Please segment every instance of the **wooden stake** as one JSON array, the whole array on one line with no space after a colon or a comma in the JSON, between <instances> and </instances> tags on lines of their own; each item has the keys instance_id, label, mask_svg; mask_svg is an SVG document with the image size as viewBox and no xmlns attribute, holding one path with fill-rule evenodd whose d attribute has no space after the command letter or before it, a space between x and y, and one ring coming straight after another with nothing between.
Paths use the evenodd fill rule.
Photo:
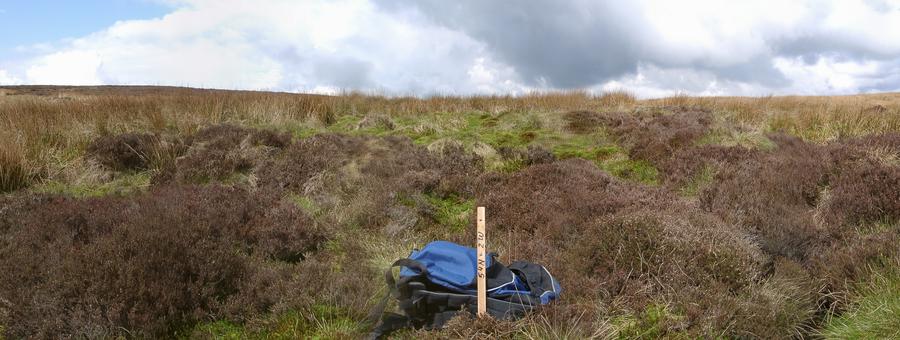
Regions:
<instances>
[{"instance_id":1,"label":"wooden stake","mask_svg":"<svg viewBox=\"0 0 900 340\"><path fill-rule=\"evenodd\" d=\"M480 317L487 316L486 307L486 293L487 289L486 284L486 238L485 207L477 207L477 238L476 242L477 256L477 315Z\"/></svg>"}]
</instances>

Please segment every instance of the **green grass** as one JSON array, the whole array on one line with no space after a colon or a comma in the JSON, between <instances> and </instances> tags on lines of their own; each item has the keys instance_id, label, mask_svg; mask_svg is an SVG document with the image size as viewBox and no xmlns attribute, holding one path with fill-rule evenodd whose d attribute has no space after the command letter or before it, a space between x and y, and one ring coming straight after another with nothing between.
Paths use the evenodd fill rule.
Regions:
<instances>
[{"instance_id":1,"label":"green grass","mask_svg":"<svg viewBox=\"0 0 900 340\"><path fill-rule=\"evenodd\" d=\"M460 142L468 151L474 151L485 158L486 168L490 171L509 173L518 171L526 166L523 159L502 159L495 151L501 148L524 150L531 145L538 145L549 149L558 159L581 158L595 162L603 170L622 179L652 185L658 184L658 170L647 162L628 158L627 152L613 142L606 132L602 130L589 134L574 134L566 131L553 121L554 115L533 113L511 114L494 114L481 112L449 113L436 112L427 114L393 118L394 128L390 130L379 124L363 128L357 128L364 117L359 115L347 115L339 117L335 123L326 127L294 126L289 129L295 137L306 137L319 133L342 133L354 135L370 135L374 136L399 135L410 137L416 145L428 145L443 141Z\"/></svg>"},{"instance_id":2,"label":"green grass","mask_svg":"<svg viewBox=\"0 0 900 340\"><path fill-rule=\"evenodd\" d=\"M317 216L321 213L321 208L311 199L305 196L300 195L293 193L287 194L287 199L295 204L308 214L312 216Z\"/></svg>"},{"instance_id":3,"label":"green grass","mask_svg":"<svg viewBox=\"0 0 900 340\"><path fill-rule=\"evenodd\" d=\"M273 316L263 322L262 326L257 329L249 329L245 326L226 321L218 321L197 325L190 334L190 338L200 337L218 339L341 339L360 338L367 330L365 324L356 321L349 317L347 312L339 308L326 305L313 305L306 311L291 311L277 316Z\"/></svg>"},{"instance_id":4,"label":"green grass","mask_svg":"<svg viewBox=\"0 0 900 340\"><path fill-rule=\"evenodd\" d=\"M834 339L892 339L900 338L900 271L895 268L886 273L875 274L870 282L860 285L857 289L851 309L836 317L829 320L822 334L825 338Z\"/></svg>"},{"instance_id":5,"label":"green grass","mask_svg":"<svg viewBox=\"0 0 900 340\"><path fill-rule=\"evenodd\" d=\"M463 233L469 224L469 217L473 214L475 201L472 199L463 199L453 196L446 198L442 198L432 195L426 195L428 202L436 209L435 218L438 224L454 233Z\"/></svg>"},{"instance_id":6,"label":"green grass","mask_svg":"<svg viewBox=\"0 0 900 340\"><path fill-rule=\"evenodd\" d=\"M737 131L720 127L714 129L706 135L695 142L695 146L710 145L719 145L728 147L733 146L738 146L750 149L755 149L764 151L768 151L775 148L776 144L766 137L762 131Z\"/></svg>"},{"instance_id":7,"label":"green grass","mask_svg":"<svg viewBox=\"0 0 900 340\"><path fill-rule=\"evenodd\" d=\"M685 184L679 191L680 195L691 197L695 196L708 185L713 181L716 172L715 168L709 165L705 165L701 171L693 176L688 183Z\"/></svg>"},{"instance_id":8,"label":"green grass","mask_svg":"<svg viewBox=\"0 0 900 340\"><path fill-rule=\"evenodd\" d=\"M673 310L667 305L663 304L651 304L641 313L637 315L627 315L616 317L611 320L612 325L618 332L618 338L623 339L655 339L663 337L670 338L690 338L683 334L672 334L664 331L667 324L680 322L686 317Z\"/></svg>"},{"instance_id":9,"label":"green grass","mask_svg":"<svg viewBox=\"0 0 900 340\"><path fill-rule=\"evenodd\" d=\"M651 163L641 160L634 160L630 159L625 155L619 154L619 156L600 162L600 168L615 176L627 180L652 185L658 185L658 171Z\"/></svg>"}]
</instances>

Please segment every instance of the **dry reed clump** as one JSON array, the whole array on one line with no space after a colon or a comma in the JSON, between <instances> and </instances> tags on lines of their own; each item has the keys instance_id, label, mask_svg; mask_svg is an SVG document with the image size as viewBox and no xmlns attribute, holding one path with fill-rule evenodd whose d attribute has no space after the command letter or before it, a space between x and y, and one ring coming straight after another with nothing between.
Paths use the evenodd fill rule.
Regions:
<instances>
[{"instance_id":1,"label":"dry reed clump","mask_svg":"<svg viewBox=\"0 0 900 340\"><path fill-rule=\"evenodd\" d=\"M18 149L10 147L4 147L0 149L0 193L4 193L14 191L28 186L36 177L32 170L28 165L27 160Z\"/></svg>"},{"instance_id":2,"label":"dry reed clump","mask_svg":"<svg viewBox=\"0 0 900 340\"><path fill-rule=\"evenodd\" d=\"M280 204L271 197L235 188L175 186L156 189L140 195L124 197L116 196L82 200L48 196L23 196L6 200L0 213L0 268L5 274L0 279L0 296L12 306L1 323L7 326L7 335L13 337L40 337L61 336L110 337L120 335L165 337L200 320L225 316L232 299L241 300L244 314L235 317L249 317L267 311L282 295L271 295L266 299L246 299L241 295L270 288L246 286L251 282L281 286L290 275L275 276L269 282L253 277L259 272L300 265L295 262L316 251L328 237L328 231L315 224L293 205Z\"/></svg>"},{"instance_id":3,"label":"dry reed clump","mask_svg":"<svg viewBox=\"0 0 900 340\"><path fill-rule=\"evenodd\" d=\"M291 137L286 134L280 134L272 131L240 127L228 124L222 124L204 128L188 138L186 142L187 148L183 155L154 177L154 183L163 183L172 181L181 182L195 182L222 181L237 173L249 173L278 151L290 145Z\"/></svg>"},{"instance_id":4,"label":"dry reed clump","mask_svg":"<svg viewBox=\"0 0 900 340\"><path fill-rule=\"evenodd\" d=\"M85 159L89 162L88 167L97 164L103 169L110 171L127 172L151 170L157 174L173 167L177 158L184 153L187 148L181 138L174 135L125 133L117 135L106 135L93 140L88 146L85 152Z\"/></svg>"},{"instance_id":5,"label":"dry reed clump","mask_svg":"<svg viewBox=\"0 0 900 340\"><path fill-rule=\"evenodd\" d=\"M111 170L118 171L124 171L145 170L150 167L150 158L153 153L157 143L157 139L154 135L150 134L124 133L126 134L103 136L95 140L87 147L86 156Z\"/></svg>"}]
</instances>

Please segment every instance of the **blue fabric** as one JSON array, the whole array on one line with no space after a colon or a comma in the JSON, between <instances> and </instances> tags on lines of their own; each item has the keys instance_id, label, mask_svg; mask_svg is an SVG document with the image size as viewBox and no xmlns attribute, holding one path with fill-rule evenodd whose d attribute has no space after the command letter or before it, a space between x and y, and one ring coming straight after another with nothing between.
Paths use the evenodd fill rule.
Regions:
<instances>
[{"instance_id":1,"label":"blue fabric","mask_svg":"<svg viewBox=\"0 0 900 340\"><path fill-rule=\"evenodd\" d=\"M419 262L428 270L427 276L429 281L456 292L474 295L476 291L477 259L476 249L445 241L433 241L420 250L415 250L410 254L409 259ZM509 272L510 278L499 281L495 278L492 284L489 279L488 296L493 297L506 297L519 294L526 295L531 294L526 283L516 275ZM544 292L540 297L541 303L546 304L558 298L561 288L558 282L547 272L545 273L550 277L553 290ZM400 271L400 277L420 275L419 270L403 266ZM492 256L487 256L486 268L490 269L493 264Z\"/></svg>"},{"instance_id":2,"label":"blue fabric","mask_svg":"<svg viewBox=\"0 0 900 340\"><path fill-rule=\"evenodd\" d=\"M550 275L552 285L553 289L552 291L546 291L540 296L541 304L547 304L559 297L559 294L563 291L560 285L556 279ZM549 272L546 273L549 275Z\"/></svg>"},{"instance_id":3,"label":"blue fabric","mask_svg":"<svg viewBox=\"0 0 900 340\"><path fill-rule=\"evenodd\" d=\"M435 241L428 244L421 250L413 251L409 258L423 264L428 270L429 280L452 290L463 292L471 289L475 281L477 270L477 254L475 249L446 241ZM404 266L400 272L400 277L419 275L418 271ZM487 266L492 265L492 259L487 257Z\"/></svg>"}]
</instances>

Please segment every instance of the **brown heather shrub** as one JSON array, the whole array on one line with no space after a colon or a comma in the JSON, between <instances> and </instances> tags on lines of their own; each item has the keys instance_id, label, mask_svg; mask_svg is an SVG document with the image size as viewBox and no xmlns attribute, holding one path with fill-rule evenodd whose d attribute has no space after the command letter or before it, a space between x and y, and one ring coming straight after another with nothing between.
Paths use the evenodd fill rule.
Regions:
<instances>
[{"instance_id":1,"label":"brown heather shrub","mask_svg":"<svg viewBox=\"0 0 900 340\"><path fill-rule=\"evenodd\" d=\"M424 201L415 197L424 194L432 194L442 197L454 196L469 197L473 194L472 182L483 170L482 158L463 150L461 146L450 146L431 152L420 146L416 146L407 137L364 137L328 134L315 136L301 140L286 149L266 164L259 173L260 186L266 190L279 191L286 190L309 198L343 223L372 227L389 227L391 234L410 228L420 221L403 203Z\"/></svg>"},{"instance_id":2,"label":"brown heather shrub","mask_svg":"<svg viewBox=\"0 0 900 340\"><path fill-rule=\"evenodd\" d=\"M372 129L391 130L395 129L396 125L392 119L388 115L377 113L369 113L362 118L356 125L355 128L356 130L365 129Z\"/></svg>"},{"instance_id":3,"label":"brown heather shrub","mask_svg":"<svg viewBox=\"0 0 900 340\"><path fill-rule=\"evenodd\" d=\"M663 323L661 334L687 333L696 336L714 336L725 330L732 335L750 332L730 325L748 314L736 308L718 308L719 303L726 300L748 304L745 308L757 310L787 306L806 291L790 291L784 299L743 301L736 296L765 295L754 291L758 281L763 278L766 258L746 233L670 193L655 188L626 183L610 177L587 161L571 159L531 167L510 175L487 174L478 192L478 205L486 206L495 236L491 241L504 260L525 258L548 266L565 286L564 305L577 304L587 301L596 308L606 308L612 313L638 314L661 303L671 306L671 319ZM772 330L783 335L809 320L799 316L796 321ZM465 243L471 234L457 240Z\"/></svg>"},{"instance_id":4,"label":"brown heather shrub","mask_svg":"<svg viewBox=\"0 0 900 340\"><path fill-rule=\"evenodd\" d=\"M153 170L158 174L172 168L178 157L185 152L186 146L180 137L170 135L125 133L124 134L103 136L92 141L85 152L85 158L99 164L104 168L108 170L125 172L130 171Z\"/></svg>"},{"instance_id":5,"label":"brown heather shrub","mask_svg":"<svg viewBox=\"0 0 900 340\"><path fill-rule=\"evenodd\" d=\"M762 257L757 252L754 245L740 233L719 222L714 217L699 215L683 215L676 212L637 211L623 212L599 220L582 231L581 235L595 235L596 237L575 237L567 255L577 272L587 274L591 281L598 280L605 283L601 298L608 301L623 296L629 299L639 299L659 295L669 289L676 291L683 286L720 285L732 291L737 291L749 284L757 275Z\"/></svg>"},{"instance_id":6,"label":"brown heather shrub","mask_svg":"<svg viewBox=\"0 0 900 340\"><path fill-rule=\"evenodd\" d=\"M855 226L879 223L891 224L900 223L900 166L887 166L869 161L859 164L843 172L831 181L827 199L824 204L822 217L828 225L849 226ZM838 233L846 232L841 229Z\"/></svg>"},{"instance_id":7,"label":"brown heather shrub","mask_svg":"<svg viewBox=\"0 0 900 340\"><path fill-rule=\"evenodd\" d=\"M796 139L772 134L771 139L779 145L778 149L762 156L758 160L742 162L723 167L715 176L714 183L702 192L700 199L705 209L719 215L728 222L745 228L758 238L763 250L774 256L782 256L802 262L809 248L821 232L812 219L813 208L818 204L821 188L827 183L828 167L828 155L819 147Z\"/></svg>"},{"instance_id":8,"label":"brown heather shrub","mask_svg":"<svg viewBox=\"0 0 900 340\"><path fill-rule=\"evenodd\" d=\"M661 165L673 154L680 149L691 146L695 141L708 133L713 117L709 112L698 108L684 108L676 107L663 110L637 111L632 114L609 114L603 118L605 123L619 140L628 147L630 158L646 160L657 166Z\"/></svg>"},{"instance_id":9,"label":"brown heather shrub","mask_svg":"<svg viewBox=\"0 0 900 340\"><path fill-rule=\"evenodd\" d=\"M496 150L505 161L509 161L520 162L521 165L526 166L556 162L556 156L551 151L544 147L539 145L529 145L526 149L519 148L505 147L500 147Z\"/></svg>"},{"instance_id":10,"label":"brown heather shrub","mask_svg":"<svg viewBox=\"0 0 900 340\"><path fill-rule=\"evenodd\" d=\"M828 188L816 210L816 219L824 228L823 237L809 261L810 270L824 281L826 294L822 299L822 304L835 311L842 311L846 306L848 293L853 283L865 280L872 271L885 266L893 259L900 258L900 189L900 166L885 163L884 158L900 149L900 139L889 135L876 135L833 143L827 146L831 152L833 166ZM881 150L874 154L872 150Z\"/></svg>"},{"instance_id":11,"label":"brown heather shrub","mask_svg":"<svg viewBox=\"0 0 900 340\"><path fill-rule=\"evenodd\" d=\"M605 120L603 115L592 111L572 111L563 115L563 117L566 122L566 129L571 132L580 134L589 133L604 125Z\"/></svg>"},{"instance_id":12,"label":"brown heather shrub","mask_svg":"<svg viewBox=\"0 0 900 340\"><path fill-rule=\"evenodd\" d=\"M873 271L878 272L881 268L893 266L891 261L900 258L900 229L896 225L891 228L861 233L848 229L839 239L823 242L815 248L807 262L807 268L815 275L815 279L821 282L823 295L819 297L819 303L824 311L839 313L847 307L849 295L853 285L866 280Z\"/></svg>"},{"instance_id":13,"label":"brown heather shrub","mask_svg":"<svg viewBox=\"0 0 900 340\"><path fill-rule=\"evenodd\" d=\"M701 204L707 209L756 235L764 251L772 256L775 261L793 262L808 272L807 279L800 280L808 293L817 299L816 321L828 313L843 310L850 286L899 254L897 222L900 218L900 197L896 188L900 187L900 171L880 158L892 152L894 136L871 136L848 140L840 140L824 145L809 144L795 137L774 133L768 137L779 145L772 152L758 153L737 163L730 162L721 167L712 184L701 194ZM871 153L873 149L883 152Z\"/></svg>"},{"instance_id":14,"label":"brown heather shrub","mask_svg":"<svg viewBox=\"0 0 900 340\"><path fill-rule=\"evenodd\" d=\"M565 235L571 232L602 215L609 214L632 205L643 204L655 206L656 197L651 189L641 190L617 180L595 166L592 162L581 159L568 159L547 164L539 164L507 176L496 174L489 174L482 179L478 189L478 204L486 207L491 213L492 226L493 230L533 233L541 237Z\"/></svg>"},{"instance_id":15,"label":"brown heather shrub","mask_svg":"<svg viewBox=\"0 0 900 340\"><path fill-rule=\"evenodd\" d=\"M527 149L527 164L532 165L550 163L556 161L555 155L549 150L541 146L533 145L529 145Z\"/></svg>"},{"instance_id":16,"label":"brown heather shrub","mask_svg":"<svg viewBox=\"0 0 900 340\"><path fill-rule=\"evenodd\" d=\"M150 160L158 140L154 135L150 134L124 133L126 134L103 136L95 140L87 147L86 154L87 157L95 160L100 164L112 170L118 171L147 170L150 166Z\"/></svg>"},{"instance_id":17,"label":"brown heather shrub","mask_svg":"<svg viewBox=\"0 0 900 340\"><path fill-rule=\"evenodd\" d=\"M47 337L68 336L107 337L119 335L142 337L167 337L199 320L227 316L234 299L241 302L243 313L233 318L249 317L267 311L282 295L248 299L242 294L261 295L258 291L270 289L251 284L283 285L292 276L268 274L269 279L258 277L282 266L289 266L319 248L329 235L292 205L285 205L266 195L235 188L176 186L155 189L143 194L127 197L116 196L81 200L48 196L25 196L5 200L0 211L0 272L0 296L12 306L2 323L10 337Z\"/></svg>"},{"instance_id":18,"label":"brown heather shrub","mask_svg":"<svg viewBox=\"0 0 900 340\"><path fill-rule=\"evenodd\" d=\"M277 151L290 145L292 139L286 134L280 134L272 131L240 127L228 124L209 126L201 130L187 139L186 143L188 147L184 155L154 178L154 183L163 183L171 181L184 182L196 182L219 181L224 180L236 173L246 173L252 170Z\"/></svg>"},{"instance_id":19,"label":"brown heather shrub","mask_svg":"<svg viewBox=\"0 0 900 340\"><path fill-rule=\"evenodd\" d=\"M705 167L711 167L713 171L717 171L723 167L757 159L759 156L759 151L737 146L704 145L697 147L691 147L680 149L667 160L660 165L660 172L663 176L664 182L671 188L675 188L682 187L703 171Z\"/></svg>"},{"instance_id":20,"label":"brown heather shrub","mask_svg":"<svg viewBox=\"0 0 900 340\"><path fill-rule=\"evenodd\" d=\"M434 333L428 333L422 332L422 335L437 339L517 339L521 334L522 322L498 320L493 318L478 318L465 313L462 313L448 321L444 329Z\"/></svg>"},{"instance_id":21,"label":"brown heather shrub","mask_svg":"<svg viewBox=\"0 0 900 340\"><path fill-rule=\"evenodd\" d=\"M853 146L858 146L870 149L881 149L887 151L891 154L896 156L900 151L900 133L896 132L888 132L890 133L875 134L854 138L846 141L846 144Z\"/></svg>"},{"instance_id":22,"label":"brown heather shrub","mask_svg":"<svg viewBox=\"0 0 900 340\"><path fill-rule=\"evenodd\" d=\"M717 295L717 300L707 305L687 304L686 313L690 319L692 315L703 314L724 316L719 318L717 328L707 328L708 334L721 334L723 329L727 329L728 337L768 339L783 338L804 338L814 334L814 327L821 317L818 313L817 294L820 288L815 279L810 277L806 270L791 260L778 259L773 264L772 274L766 278L752 284L736 294L720 294L715 287L709 290L693 289L685 300L690 301L694 300L703 301L708 300L710 291Z\"/></svg>"}]
</instances>

